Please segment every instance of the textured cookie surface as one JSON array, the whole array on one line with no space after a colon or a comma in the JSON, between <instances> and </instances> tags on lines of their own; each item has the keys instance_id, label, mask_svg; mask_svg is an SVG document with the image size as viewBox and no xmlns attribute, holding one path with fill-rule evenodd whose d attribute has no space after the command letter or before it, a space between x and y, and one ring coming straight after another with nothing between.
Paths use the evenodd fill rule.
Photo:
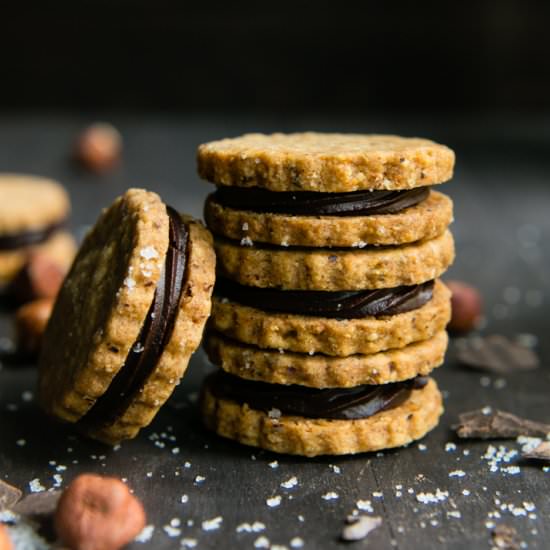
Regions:
<instances>
[{"instance_id":1,"label":"textured cookie surface","mask_svg":"<svg viewBox=\"0 0 550 550\"><path fill-rule=\"evenodd\" d=\"M77 422L106 390L124 362L139 333L152 301L164 262L168 245L168 218L165 206L157 195L143 190L134 189L128 191L104 212L85 240L63 285L47 328L40 363L38 399L48 413L71 422ZM199 224L189 222L188 272L173 333L156 367L139 396L116 423L90 435L110 443L135 435L141 426L147 424L170 394L186 367L189 355L198 345L203 326L210 309L210 296L213 284L215 264L210 234Z\"/></svg>"},{"instance_id":2,"label":"textured cookie surface","mask_svg":"<svg viewBox=\"0 0 550 550\"><path fill-rule=\"evenodd\" d=\"M255 212L230 208L220 205L211 194L205 205L205 219L209 228L216 234L233 240L250 239L254 242L260 242L283 246L340 247L361 247L369 244L388 245L404 244L426 239L430 239L442 234L453 219L452 200L442 193L431 191L430 196L419 204L395 214L360 216L298 216Z\"/></svg>"},{"instance_id":3,"label":"textured cookie surface","mask_svg":"<svg viewBox=\"0 0 550 550\"><path fill-rule=\"evenodd\" d=\"M64 231L57 231L49 239L40 244L20 249L5 251L0 251L0 284L6 284L16 275L26 262L29 253L36 251L49 257L63 269L68 270L76 253L76 244L72 235Z\"/></svg>"},{"instance_id":4,"label":"textured cookie surface","mask_svg":"<svg viewBox=\"0 0 550 550\"><path fill-rule=\"evenodd\" d=\"M184 374L192 354L200 344L205 323L210 314L211 306L211 295L215 280L215 258L211 234L198 222L188 217L184 217L189 230L188 266L187 279L184 286L172 335L167 344L154 370L142 390L123 415L112 425L92 433L93 437L112 444L124 439L132 438L137 434L140 428L149 424L160 408L170 396Z\"/></svg>"},{"instance_id":5,"label":"textured cookie surface","mask_svg":"<svg viewBox=\"0 0 550 550\"><path fill-rule=\"evenodd\" d=\"M425 139L383 135L298 133L294 134L248 134L237 138L220 140L201 145L198 150L198 170L201 177L219 185L246 187L260 187L275 191L295 191L344 192L366 189L406 189L440 183L449 180L452 176L455 157L453 151L446 147Z\"/></svg>"},{"instance_id":6,"label":"textured cookie surface","mask_svg":"<svg viewBox=\"0 0 550 550\"><path fill-rule=\"evenodd\" d=\"M436 281L432 299L421 307L408 312L390 316L377 317L368 317L360 319L336 319L268 312L226 300L214 297L210 324L212 328L225 335L240 342L264 348L279 349L303 353L323 353L327 355L342 357L359 353L368 354L404 346L416 341L426 340L445 328L450 318L450 292L441 281Z\"/></svg>"},{"instance_id":7,"label":"textured cookie surface","mask_svg":"<svg viewBox=\"0 0 550 550\"><path fill-rule=\"evenodd\" d=\"M312 355L289 352L282 353L272 350L264 350L228 339L210 330L206 336L204 346L210 360L225 371L242 378L277 384L295 384L317 388L338 387L352 387L365 384L374 385L397 382L413 378L419 375L427 375L435 368L442 364L447 345L448 338L445 331L440 331L430 339L410 344L401 348L367 355L357 354L346 357L332 357L321 354Z\"/></svg>"},{"instance_id":8,"label":"textured cookie surface","mask_svg":"<svg viewBox=\"0 0 550 550\"><path fill-rule=\"evenodd\" d=\"M203 389L201 404L203 419L206 426L220 435L247 445L264 448L275 452L307 456L352 454L402 446L420 438L436 426L443 409L441 395L434 381L430 380L424 388L412 391L410 397L402 404L392 409L378 413L368 418L356 420L338 420L316 419L284 415L279 418L271 418L267 413L230 400L217 398L209 390L207 384Z\"/></svg>"},{"instance_id":9,"label":"textured cookie surface","mask_svg":"<svg viewBox=\"0 0 550 550\"><path fill-rule=\"evenodd\" d=\"M329 249L244 246L235 241L216 239L215 244L220 274L243 285L261 287L274 287L286 290L354 290L391 288L402 285L416 285L438 277L447 269L454 259L454 243L450 231L446 230L443 234L435 238L403 246L356 249Z\"/></svg>"},{"instance_id":10,"label":"textured cookie surface","mask_svg":"<svg viewBox=\"0 0 550 550\"><path fill-rule=\"evenodd\" d=\"M41 229L49 225L63 221L68 215L70 208L69 198L63 187L54 181L48 179L35 176L15 174L0 174L0 234L11 234L31 230Z\"/></svg>"}]
</instances>

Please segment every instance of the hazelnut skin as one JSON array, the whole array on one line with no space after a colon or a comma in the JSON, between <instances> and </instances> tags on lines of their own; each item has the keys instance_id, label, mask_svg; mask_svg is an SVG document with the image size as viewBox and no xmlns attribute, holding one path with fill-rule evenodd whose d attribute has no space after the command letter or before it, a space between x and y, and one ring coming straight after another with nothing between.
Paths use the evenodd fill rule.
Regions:
<instances>
[{"instance_id":1,"label":"hazelnut skin","mask_svg":"<svg viewBox=\"0 0 550 550\"><path fill-rule=\"evenodd\" d=\"M145 526L146 516L141 502L131 494L127 486L117 478L100 476L95 474L82 474L73 480L61 496L54 517L55 530L60 539L73 550L118 550L133 540Z\"/></svg>"},{"instance_id":2,"label":"hazelnut skin","mask_svg":"<svg viewBox=\"0 0 550 550\"><path fill-rule=\"evenodd\" d=\"M0 550L13 550L13 546L11 542L10 538L8 534L8 530L4 525L0 524Z\"/></svg>"},{"instance_id":3,"label":"hazelnut skin","mask_svg":"<svg viewBox=\"0 0 550 550\"><path fill-rule=\"evenodd\" d=\"M15 318L15 332L16 346L17 350L21 355L33 357L38 355L45 329L53 308L54 302L54 298L44 298L27 303L22 306L16 311Z\"/></svg>"},{"instance_id":4,"label":"hazelnut skin","mask_svg":"<svg viewBox=\"0 0 550 550\"><path fill-rule=\"evenodd\" d=\"M77 139L75 147L74 155L76 159L85 169L96 174L102 174L111 170L120 162L122 150L122 137L116 128L110 124L106 123L95 123L84 129Z\"/></svg>"},{"instance_id":5,"label":"hazelnut skin","mask_svg":"<svg viewBox=\"0 0 550 550\"><path fill-rule=\"evenodd\" d=\"M464 333L475 329L480 321L483 313L483 304L481 296L478 290L469 284L455 280L444 282L452 292L451 301L452 314L448 329L453 332L459 332Z\"/></svg>"},{"instance_id":6,"label":"hazelnut skin","mask_svg":"<svg viewBox=\"0 0 550 550\"><path fill-rule=\"evenodd\" d=\"M63 282L66 272L62 267L47 255L38 251L34 251L29 254L26 262L17 275L11 284L10 292L16 299L19 303L23 303L42 298L52 298L56 296Z\"/></svg>"}]
</instances>

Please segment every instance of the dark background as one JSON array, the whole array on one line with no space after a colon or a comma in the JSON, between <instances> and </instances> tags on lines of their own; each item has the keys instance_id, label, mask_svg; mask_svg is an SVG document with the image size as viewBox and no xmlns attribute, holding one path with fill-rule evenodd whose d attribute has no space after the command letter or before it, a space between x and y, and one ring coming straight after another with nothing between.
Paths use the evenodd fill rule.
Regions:
<instances>
[{"instance_id":1,"label":"dark background","mask_svg":"<svg viewBox=\"0 0 550 550\"><path fill-rule=\"evenodd\" d=\"M36 1L3 2L0 11L0 109L66 109L89 113L98 110L209 112L254 111L278 113L299 112L407 113L534 114L546 112L550 95L549 40L550 2L522 0L487 0L443 2L409 1L292 1L190 2L170 0L57 0L46 2Z\"/></svg>"}]
</instances>

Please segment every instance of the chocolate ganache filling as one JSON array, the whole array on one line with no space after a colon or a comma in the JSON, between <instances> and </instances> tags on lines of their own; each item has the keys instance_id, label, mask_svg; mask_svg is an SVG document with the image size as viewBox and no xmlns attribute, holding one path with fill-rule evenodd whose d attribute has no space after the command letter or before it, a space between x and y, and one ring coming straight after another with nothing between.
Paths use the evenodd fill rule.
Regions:
<instances>
[{"instance_id":1,"label":"chocolate ganache filling","mask_svg":"<svg viewBox=\"0 0 550 550\"><path fill-rule=\"evenodd\" d=\"M416 309L427 303L433 296L434 280L419 285L409 286L403 286L387 289L356 291L292 291L244 286L223 278L218 278L216 283L215 292L217 296L245 305L263 310L329 318L353 319L374 316L395 315Z\"/></svg>"},{"instance_id":2,"label":"chocolate ganache filling","mask_svg":"<svg viewBox=\"0 0 550 550\"><path fill-rule=\"evenodd\" d=\"M405 381L380 385L364 385L351 388L339 388L317 389L294 385L289 386L246 380L237 377L221 370L207 377L207 387L215 397L235 401L241 404L246 403L249 407L267 412L277 409L281 414L315 418L352 420L370 417L379 412L398 406L408 398L412 390L424 387L428 381L428 377L418 377Z\"/></svg>"},{"instance_id":3,"label":"chocolate ganache filling","mask_svg":"<svg viewBox=\"0 0 550 550\"><path fill-rule=\"evenodd\" d=\"M219 187L213 195L213 199L223 206L260 213L275 213L308 216L363 216L381 214L393 214L419 203L429 196L429 187L423 187L407 190L392 191L378 190L365 190L343 193L310 192L306 191L298 192L275 192L257 188Z\"/></svg>"},{"instance_id":4,"label":"chocolate ganache filling","mask_svg":"<svg viewBox=\"0 0 550 550\"><path fill-rule=\"evenodd\" d=\"M158 281L153 300L140 332L121 368L115 376L106 392L98 398L92 407L79 422L90 428L97 428L112 423L122 416L135 396L142 388L155 367L172 334L185 280L187 267L188 230L178 213L167 205L167 211L169 218L169 242L164 268Z\"/></svg>"},{"instance_id":5,"label":"chocolate ganache filling","mask_svg":"<svg viewBox=\"0 0 550 550\"><path fill-rule=\"evenodd\" d=\"M15 250L19 248L41 244L47 240L56 232L64 228L66 221L61 221L36 230L29 231L25 231L18 233L0 235L0 250Z\"/></svg>"}]
</instances>

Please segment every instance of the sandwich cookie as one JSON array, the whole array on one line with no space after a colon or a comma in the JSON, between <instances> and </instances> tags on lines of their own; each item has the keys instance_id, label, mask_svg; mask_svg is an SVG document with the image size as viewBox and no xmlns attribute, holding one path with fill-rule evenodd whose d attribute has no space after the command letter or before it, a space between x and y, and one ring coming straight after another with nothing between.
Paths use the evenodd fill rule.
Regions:
<instances>
[{"instance_id":1,"label":"sandwich cookie","mask_svg":"<svg viewBox=\"0 0 550 550\"><path fill-rule=\"evenodd\" d=\"M265 348L313 354L320 353L327 355L344 357L355 354L369 354L407 345L416 341L428 339L445 328L450 319L450 292L440 280L421 285L376 291L350 292L279 291L272 289L256 289L219 281L213 305L210 327L228 337L243 343Z\"/></svg>"},{"instance_id":2,"label":"sandwich cookie","mask_svg":"<svg viewBox=\"0 0 550 550\"><path fill-rule=\"evenodd\" d=\"M360 248L371 245L397 245L432 239L442 234L453 219L452 199L443 194L425 187L402 191L358 191L350 193L274 192L254 188L220 187L208 198L205 205L205 220L213 232L228 239L241 242L264 243L281 246L324 247L343 247Z\"/></svg>"},{"instance_id":3,"label":"sandwich cookie","mask_svg":"<svg viewBox=\"0 0 550 550\"><path fill-rule=\"evenodd\" d=\"M263 135L252 134L201 145L198 151L198 173L218 187L205 204L205 220L215 236L218 270L212 317L205 341L206 354L221 369L204 383L201 403L205 424L222 436L278 452L307 455L357 453L402 445L419 438L435 426L442 411L441 396L434 382L425 377L443 362L448 339L444 329L450 317L450 294L439 278L454 260L454 242L448 227L453 218L452 201L432 187L451 179L455 154L446 147L424 139L389 136L304 133Z\"/></svg>"},{"instance_id":4,"label":"sandwich cookie","mask_svg":"<svg viewBox=\"0 0 550 550\"><path fill-rule=\"evenodd\" d=\"M222 436L247 444L277 452L307 456L352 454L402 446L422 437L436 426L443 410L441 395L432 379L419 377L409 381L378 386L359 386L354 388L319 390L297 386L286 386L247 381L220 371L208 377L202 389L201 406L205 425Z\"/></svg>"},{"instance_id":5,"label":"sandwich cookie","mask_svg":"<svg viewBox=\"0 0 550 550\"><path fill-rule=\"evenodd\" d=\"M79 430L91 437L110 444L133 437L150 422L177 385L187 366L190 356L199 344L205 322L210 312L215 273L215 258L210 234L200 223L166 206L156 194L138 189L131 189L113 203L100 217L85 239L61 289L45 334L40 361L38 396L41 405L47 413L61 420L76 424Z\"/></svg>"},{"instance_id":6,"label":"sandwich cookie","mask_svg":"<svg viewBox=\"0 0 550 550\"><path fill-rule=\"evenodd\" d=\"M48 179L34 176L11 174L0 174L0 287L5 287L11 282L23 266L31 252L38 251L50 258L62 269L68 269L74 257L76 246L74 240L65 227L70 210L70 203L67 193L61 185Z\"/></svg>"},{"instance_id":7,"label":"sandwich cookie","mask_svg":"<svg viewBox=\"0 0 550 550\"><path fill-rule=\"evenodd\" d=\"M207 333L204 344L205 349L211 362L229 373L244 379L287 385L292 384L317 388L349 388L365 384L374 385L404 381L419 376L426 376L442 364L448 341L447 333L442 329L431 338L397 348L370 354L357 354L343 357L320 354L302 354L293 352L261 349L255 346L243 344L213 331Z\"/></svg>"},{"instance_id":8,"label":"sandwich cookie","mask_svg":"<svg viewBox=\"0 0 550 550\"><path fill-rule=\"evenodd\" d=\"M271 247L267 245L260 246L248 241L240 243L217 238L215 242L219 274L243 285L262 287L273 287L285 290L322 290L333 291L390 288L402 285L416 285L439 277L454 261L454 243L451 231L447 231L433 239L401 246L354 248L343 249Z\"/></svg>"}]
</instances>

